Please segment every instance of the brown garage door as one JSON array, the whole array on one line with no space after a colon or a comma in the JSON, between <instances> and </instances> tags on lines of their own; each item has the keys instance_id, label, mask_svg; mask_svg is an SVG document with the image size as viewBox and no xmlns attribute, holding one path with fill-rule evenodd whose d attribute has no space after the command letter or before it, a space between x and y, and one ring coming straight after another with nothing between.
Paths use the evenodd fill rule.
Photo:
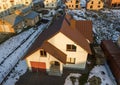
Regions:
<instances>
[{"instance_id":1,"label":"brown garage door","mask_svg":"<svg viewBox=\"0 0 120 85\"><path fill-rule=\"evenodd\" d=\"M46 64L43 62L37 62L31 61L30 64L31 62L32 71L35 72L40 72L38 71L42 72L46 72Z\"/></svg>"}]
</instances>

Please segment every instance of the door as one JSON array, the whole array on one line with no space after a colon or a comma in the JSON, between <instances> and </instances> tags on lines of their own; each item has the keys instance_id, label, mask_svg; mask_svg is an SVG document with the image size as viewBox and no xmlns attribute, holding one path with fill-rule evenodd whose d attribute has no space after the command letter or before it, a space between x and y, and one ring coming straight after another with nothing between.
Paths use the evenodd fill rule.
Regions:
<instances>
[{"instance_id":1,"label":"door","mask_svg":"<svg viewBox=\"0 0 120 85\"><path fill-rule=\"evenodd\" d=\"M46 64L43 62L39 62L31 61L30 64L31 62L31 67L33 72L46 72Z\"/></svg>"}]
</instances>

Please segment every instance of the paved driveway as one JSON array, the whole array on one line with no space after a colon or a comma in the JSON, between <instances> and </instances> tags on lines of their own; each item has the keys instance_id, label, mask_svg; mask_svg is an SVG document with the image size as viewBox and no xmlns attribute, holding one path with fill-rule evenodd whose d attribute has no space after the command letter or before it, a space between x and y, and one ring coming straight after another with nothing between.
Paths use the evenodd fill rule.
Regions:
<instances>
[{"instance_id":1,"label":"paved driveway","mask_svg":"<svg viewBox=\"0 0 120 85\"><path fill-rule=\"evenodd\" d=\"M82 71L78 70L76 70L64 69L64 73L61 77L57 76L49 76L45 73L39 72L26 72L26 74L24 74L24 75L20 77L19 81L15 83L17 84L14 85L64 85L65 79L69 74L70 73L85 73L87 70Z\"/></svg>"}]
</instances>

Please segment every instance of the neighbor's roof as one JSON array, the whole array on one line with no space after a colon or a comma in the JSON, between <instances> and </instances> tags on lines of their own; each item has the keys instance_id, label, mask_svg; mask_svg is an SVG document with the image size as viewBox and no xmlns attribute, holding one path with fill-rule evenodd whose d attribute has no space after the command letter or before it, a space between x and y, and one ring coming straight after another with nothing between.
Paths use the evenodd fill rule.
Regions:
<instances>
[{"instance_id":1,"label":"neighbor's roof","mask_svg":"<svg viewBox=\"0 0 120 85\"><path fill-rule=\"evenodd\" d=\"M22 20L23 22L23 17L20 16L15 14L13 14L11 15L6 16L1 20L3 20L9 23L13 26L14 26L21 22Z\"/></svg>"},{"instance_id":2,"label":"neighbor's roof","mask_svg":"<svg viewBox=\"0 0 120 85\"><path fill-rule=\"evenodd\" d=\"M42 47L44 48L45 47L44 43L49 39L53 37L53 36L59 32L61 32L66 36L72 40L77 44L82 47L85 51L91 54L91 50L89 44L85 38L81 33L76 30L71 29L68 23L65 19L67 19L63 16L61 16L55 20L52 24L51 26L50 26L42 32L39 36L35 41L28 51L26 55L30 55L31 54ZM64 55L64 56L55 57L57 58L57 59L61 61L65 63L64 61L67 61L63 59L65 59L65 57L63 57L66 55L64 54L62 54L63 55ZM61 53L57 53L56 55L61 55L61 54ZM49 51L50 53L51 55L53 51ZM56 49L58 49L54 47L54 51ZM60 60L61 58L62 60Z\"/></svg>"},{"instance_id":3,"label":"neighbor's roof","mask_svg":"<svg viewBox=\"0 0 120 85\"><path fill-rule=\"evenodd\" d=\"M39 15L37 12L31 11L33 12L31 12L27 15L24 17L31 19L32 19Z\"/></svg>"},{"instance_id":4,"label":"neighbor's roof","mask_svg":"<svg viewBox=\"0 0 120 85\"><path fill-rule=\"evenodd\" d=\"M23 13L25 13L31 10L31 8L29 7L24 7L20 9L17 9Z\"/></svg>"}]
</instances>

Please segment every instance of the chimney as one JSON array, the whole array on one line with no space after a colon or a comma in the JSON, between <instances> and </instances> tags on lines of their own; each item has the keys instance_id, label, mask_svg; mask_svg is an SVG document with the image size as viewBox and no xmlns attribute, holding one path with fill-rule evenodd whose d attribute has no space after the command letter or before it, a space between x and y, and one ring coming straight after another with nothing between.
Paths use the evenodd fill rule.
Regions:
<instances>
[{"instance_id":1,"label":"chimney","mask_svg":"<svg viewBox=\"0 0 120 85\"><path fill-rule=\"evenodd\" d=\"M76 29L76 20L72 19L70 21L70 25L72 29Z\"/></svg>"}]
</instances>

